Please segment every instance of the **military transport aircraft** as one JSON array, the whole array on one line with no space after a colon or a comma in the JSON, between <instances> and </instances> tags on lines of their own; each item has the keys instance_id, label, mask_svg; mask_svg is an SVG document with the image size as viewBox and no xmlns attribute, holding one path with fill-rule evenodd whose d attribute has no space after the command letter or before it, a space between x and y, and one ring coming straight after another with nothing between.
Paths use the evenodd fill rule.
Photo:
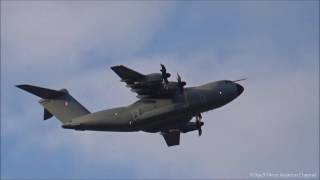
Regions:
<instances>
[{"instance_id":1,"label":"military transport aircraft","mask_svg":"<svg viewBox=\"0 0 320 180\"><path fill-rule=\"evenodd\" d=\"M182 81L178 73L176 82L169 81L170 74L166 70L165 66L161 64L161 73L154 73L145 75L135 71L122 65L113 66L111 68L131 90L136 93L139 100L130 105L91 113L82 105L78 101L72 97L66 89L54 90L25 84L16 86L43 99L38 102L44 107L44 120L50 119L53 115L62 122L62 127L66 129L102 131L110 131L125 132L142 131L152 133L156 133L160 132L164 138L168 146L179 145L180 141L180 133L186 133L192 131L198 131L198 135L201 136L203 123L201 113L223 106L235 99L243 92L244 88L236 82L243 80L241 79L233 81L227 80L212 82L199 86L185 88L186 82ZM196 121L191 121L194 116Z\"/></svg>"}]
</instances>

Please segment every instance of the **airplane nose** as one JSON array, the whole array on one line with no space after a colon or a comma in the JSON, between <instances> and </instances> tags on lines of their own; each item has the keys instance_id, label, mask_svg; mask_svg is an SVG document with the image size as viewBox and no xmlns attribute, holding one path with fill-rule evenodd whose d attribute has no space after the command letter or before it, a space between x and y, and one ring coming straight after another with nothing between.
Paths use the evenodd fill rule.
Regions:
<instances>
[{"instance_id":1,"label":"airplane nose","mask_svg":"<svg viewBox=\"0 0 320 180\"><path fill-rule=\"evenodd\" d=\"M244 91L244 89L241 85L237 84L236 85L237 91L239 95Z\"/></svg>"}]
</instances>

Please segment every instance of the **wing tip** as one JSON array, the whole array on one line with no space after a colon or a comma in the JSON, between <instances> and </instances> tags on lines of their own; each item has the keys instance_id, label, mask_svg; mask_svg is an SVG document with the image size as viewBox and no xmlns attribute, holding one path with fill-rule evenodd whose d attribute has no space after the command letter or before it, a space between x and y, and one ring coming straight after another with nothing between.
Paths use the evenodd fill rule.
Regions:
<instances>
[{"instance_id":1,"label":"wing tip","mask_svg":"<svg viewBox=\"0 0 320 180\"><path fill-rule=\"evenodd\" d=\"M113 70L121 67L125 67L122 65L116 65L109 67Z\"/></svg>"},{"instance_id":2,"label":"wing tip","mask_svg":"<svg viewBox=\"0 0 320 180\"><path fill-rule=\"evenodd\" d=\"M26 84L18 84L20 85L15 85L15 87L22 89L30 85Z\"/></svg>"}]
</instances>

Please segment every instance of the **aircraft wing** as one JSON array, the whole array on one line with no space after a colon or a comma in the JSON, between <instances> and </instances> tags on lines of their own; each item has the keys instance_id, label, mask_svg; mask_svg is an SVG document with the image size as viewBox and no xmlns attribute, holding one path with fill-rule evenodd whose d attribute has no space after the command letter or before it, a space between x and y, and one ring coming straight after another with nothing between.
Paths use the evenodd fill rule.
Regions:
<instances>
[{"instance_id":1,"label":"aircraft wing","mask_svg":"<svg viewBox=\"0 0 320 180\"><path fill-rule=\"evenodd\" d=\"M180 131L177 130L177 131L162 132L162 136L163 136L165 140L167 145L170 146L179 145L180 141Z\"/></svg>"},{"instance_id":2,"label":"aircraft wing","mask_svg":"<svg viewBox=\"0 0 320 180\"><path fill-rule=\"evenodd\" d=\"M121 79L122 82L125 82L127 87L131 88L131 91L137 93L137 97L141 99L144 98L164 98L169 97L176 92L177 86L174 82L170 82L168 86L165 88L163 84L163 80L161 74L159 73L155 73L147 75L142 74L122 65L112 66L111 68Z\"/></svg>"},{"instance_id":3,"label":"aircraft wing","mask_svg":"<svg viewBox=\"0 0 320 180\"><path fill-rule=\"evenodd\" d=\"M119 66L114 66L110 68L124 81L128 81L128 82L137 80L142 79L145 77L144 75L129 68L122 65L117 65Z\"/></svg>"}]
</instances>

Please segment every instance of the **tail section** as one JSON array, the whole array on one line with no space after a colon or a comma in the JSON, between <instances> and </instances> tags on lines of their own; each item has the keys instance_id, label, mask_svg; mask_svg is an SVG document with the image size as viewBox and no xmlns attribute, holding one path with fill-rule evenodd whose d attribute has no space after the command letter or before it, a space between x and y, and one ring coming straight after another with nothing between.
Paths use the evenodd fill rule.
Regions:
<instances>
[{"instance_id":1,"label":"tail section","mask_svg":"<svg viewBox=\"0 0 320 180\"><path fill-rule=\"evenodd\" d=\"M70 95L66 89L58 90L60 91L40 87L29 85L17 85L17 87L37 96L41 98L42 98L39 102L44 108L44 120L48 119L54 116L58 119L63 123L64 123L68 122L77 117L78 117L89 114L91 113L75 99Z\"/></svg>"}]
</instances>

